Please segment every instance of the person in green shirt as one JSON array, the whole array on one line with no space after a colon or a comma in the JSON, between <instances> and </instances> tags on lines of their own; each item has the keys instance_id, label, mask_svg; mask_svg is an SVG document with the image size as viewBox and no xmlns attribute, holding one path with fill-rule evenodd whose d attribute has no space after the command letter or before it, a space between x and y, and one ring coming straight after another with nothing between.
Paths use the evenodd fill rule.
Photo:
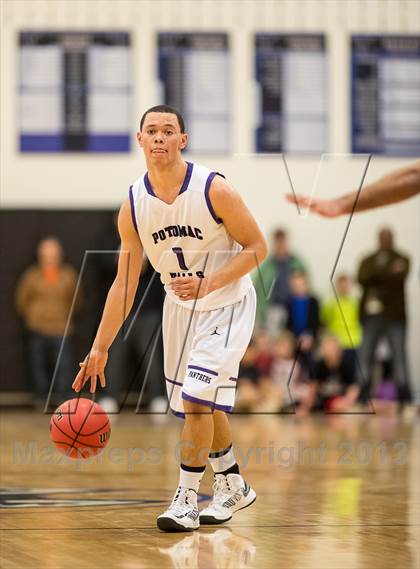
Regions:
<instances>
[{"instance_id":1,"label":"person in green shirt","mask_svg":"<svg viewBox=\"0 0 420 569\"><path fill-rule=\"evenodd\" d=\"M272 238L272 253L258 268L253 274L253 280L257 298L256 328L268 329L273 335L284 329L286 325L287 309L290 293L289 279L292 274L296 272L307 273L306 268L300 259L290 252L287 232L280 228L274 231Z\"/></svg>"},{"instance_id":2,"label":"person in green shirt","mask_svg":"<svg viewBox=\"0 0 420 569\"><path fill-rule=\"evenodd\" d=\"M356 362L356 350L360 347L362 339L362 329L359 316L359 299L354 296L352 291L353 287L353 281L350 275L342 273L335 280L335 286L337 298L334 296L325 300L322 305L321 310L321 320L328 333L337 337L344 351L345 356L354 366Z\"/></svg>"}]
</instances>

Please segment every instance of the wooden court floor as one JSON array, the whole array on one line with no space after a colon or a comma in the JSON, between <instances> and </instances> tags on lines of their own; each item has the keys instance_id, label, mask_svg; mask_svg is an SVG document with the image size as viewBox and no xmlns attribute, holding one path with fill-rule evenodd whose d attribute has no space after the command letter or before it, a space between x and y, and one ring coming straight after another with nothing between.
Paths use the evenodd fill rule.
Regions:
<instances>
[{"instance_id":1,"label":"wooden court floor","mask_svg":"<svg viewBox=\"0 0 420 569\"><path fill-rule=\"evenodd\" d=\"M3 412L1 418L1 482L2 490L1 569L183 568L382 569L413 569L420 566L419 543L420 524L419 513L419 420L367 415L323 416L300 420L292 416L237 416L233 418L237 457L248 480L257 491L258 497L254 505L238 514L224 526L204 527L192 534L165 534L156 529L155 519L171 497L177 482L177 443L182 421L174 418L163 424L149 418L127 411L114 419L111 440L100 458L81 464L61 457L53 449L48 430L49 416L33 412ZM201 491L203 504L211 491L211 475L207 472Z\"/></svg>"}]
</instances>

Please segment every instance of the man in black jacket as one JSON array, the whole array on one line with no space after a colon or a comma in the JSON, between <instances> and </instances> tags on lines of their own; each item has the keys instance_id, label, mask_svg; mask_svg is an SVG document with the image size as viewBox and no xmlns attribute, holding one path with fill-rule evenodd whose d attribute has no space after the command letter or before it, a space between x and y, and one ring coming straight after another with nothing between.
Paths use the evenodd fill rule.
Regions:
<instances>
[{"instance_id":1,"label":"man in black jacket","mask_svg":"<svg viewBox=\"0 0 420 569\"><path fill-rule=\"evenodd\" d=\"M392 352L394 377L398 384L399 400L403 403L412 401L408 377L405 340L406 332L406 317L404 284L409 271L409 259L394 249L393 234L389 228L383 228L378 234L379 246L377 251L362 260L358 274L358 280L363 289L361 304L361 319L363 326L363 339L360 356L364 383L361 396L363 401L369 397L375 348L380 337L387 336Z\"/></svg>"}]
</instances>

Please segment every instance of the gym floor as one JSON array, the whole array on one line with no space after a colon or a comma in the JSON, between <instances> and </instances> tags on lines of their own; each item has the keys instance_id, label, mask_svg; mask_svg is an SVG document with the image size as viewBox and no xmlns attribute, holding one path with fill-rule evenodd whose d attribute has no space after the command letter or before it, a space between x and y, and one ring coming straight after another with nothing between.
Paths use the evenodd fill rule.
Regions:
<instances>
[{"instance_id":1,"label":"gym floor","mask_svg":"<svg viewBox=\"0 0 420 569\"><path fill-rule=\"evenodd\" d=\"M53 569L89 569L109 567L125 569L186 567L333 569L375 569L416 568L420 566L419 540L419 421L398 416L356 415L336 415L312 417L300 420L293 416L235 416L232 420L236 443L236 455L245 477L257 491L257 501L223 526L203 526L195 533L167 534L156 529L156 517L172 497L178 477L177 443L182 422L175 418L150 417L127 411L113 418L111 441L101 455L83 462L72 461L56 451L49 438L49 414L7 411L2 413L1 424L2 531L1 564L2 569ZM204 504L211 493L212 474L207 471L199 495Z\"/></svg>"}]
</instances>

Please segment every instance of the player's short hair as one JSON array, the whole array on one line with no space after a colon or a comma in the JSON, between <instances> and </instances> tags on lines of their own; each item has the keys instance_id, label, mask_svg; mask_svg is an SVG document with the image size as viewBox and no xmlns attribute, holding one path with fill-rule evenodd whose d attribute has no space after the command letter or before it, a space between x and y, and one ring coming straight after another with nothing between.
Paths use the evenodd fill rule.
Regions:
<instances>
[{"instance_id":1,"label":"player's short hair","mask_svg":"<svg viewBox=\"0 0 420 569\"><path fill-rule=\"evenodd\" d=\"M185 123L183 118L181 114L174 108L168 105L158 105L153 107L152 107L145 111L145 112L141 118L140 123L140 131L142 130L146 116L151 112L164 113L168 113L176 115L180 128L181 133L185 133Z\"/></svg>"}]
</instances>

